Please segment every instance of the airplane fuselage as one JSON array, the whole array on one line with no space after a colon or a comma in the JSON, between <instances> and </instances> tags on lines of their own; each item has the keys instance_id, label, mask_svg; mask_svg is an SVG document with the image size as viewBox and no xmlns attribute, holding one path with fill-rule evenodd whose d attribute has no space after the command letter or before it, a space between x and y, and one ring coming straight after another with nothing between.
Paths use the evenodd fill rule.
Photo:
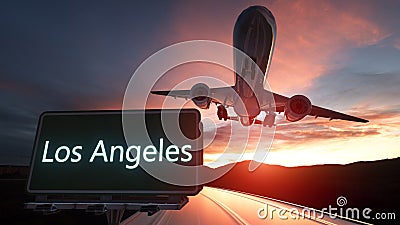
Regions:
<instances>
[{"instance_id":1,"label":"airplane fuselage","mask_svg":"<svg viewBox=\"0 0 400 225\"><path fill-rule=\"evenodd\" d=\"M264 91L264 83L267 76L275 42L276 26L275 20L271 12L264 7L252 6L242 12L239 16L235 24L233 36L233 46L238 49L250 57L245 58L238 56L234 51L234 58L236 73L235 90L238 94L239 98L235 103L234 108L235 113L240 117L240 120L243 125L250 125L256 116L261 112L260 105L257 99L257 93ZM259 71L262 71L261 76Z\"/></svg>"}]
</instances>

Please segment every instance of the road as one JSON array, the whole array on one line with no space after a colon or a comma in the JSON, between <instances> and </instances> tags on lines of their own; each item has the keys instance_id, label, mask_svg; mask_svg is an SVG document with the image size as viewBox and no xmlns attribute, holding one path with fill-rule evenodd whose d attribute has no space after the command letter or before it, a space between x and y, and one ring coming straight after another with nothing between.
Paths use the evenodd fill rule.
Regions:
<instances>
[{"instance_id":1,"label":"road","mask_svg":"<svg viewBox=\"0 0 400 225\"><path fill-rule=\"evenodd\" d=\"M344 219L333 219L325 214L322 218L320 213L313 214L306 211L302 214L304 207L267 198L243 193L208 187L204 187L202 191L196 196L189 197L189 203L180 210L165 211L161 211L152 216L147 216L147 213L136 213L120 223L124 225L157 224L169 224L173 225L186 224L196 224L200 225L211 224L237 224L241 225L254 224L327 224L331 225L336 224L344 225L357 224L366 224L355 221L351 221ZM267 210L268 214L264 215Z\"/></svg>"}]
</instances>

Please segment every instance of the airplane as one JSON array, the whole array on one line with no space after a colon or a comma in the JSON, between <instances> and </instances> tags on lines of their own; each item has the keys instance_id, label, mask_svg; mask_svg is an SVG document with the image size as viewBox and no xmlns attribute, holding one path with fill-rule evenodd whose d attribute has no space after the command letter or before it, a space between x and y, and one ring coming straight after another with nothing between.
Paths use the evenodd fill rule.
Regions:
<instances>
[{"instance_id":1,"label":"airplane","mask_svg":"<svg viewBox=\"0 0 400 225\"><path fill-rule=\"evenodd\" d=\"M276 34L276 24L275 19L271 12L264 6L250 6L240 14L234 26L233 39L233 46L246 54L250 60L241 57L234 50L236 77L234 86L228 87L209 88L206 84L202 83L195 84L190 90L151 91L151 94L176 97L191 99L196 106L202 109L208 109L211 103L217 104L217 115L220 120L234 120L239 121L244 126L249 126L253 124L259 124L270 127L275 126L276 113L283 112L287 121L291 122L295 122L300 120L307 116L330 118L330 120L337 119L366 123L370 121L364 119L338 112L311 104L309 98L303 95L295 95L289 98L265 89L263 84L267 78L275 44ZM238 116L228 116L226 107L232 107ZM263 111L267 113L263 121L255 119ZM262 76L257 76L257 69L262 70ZM253 64L259 67L254 69Z\"/></svg>"}]
</instances>

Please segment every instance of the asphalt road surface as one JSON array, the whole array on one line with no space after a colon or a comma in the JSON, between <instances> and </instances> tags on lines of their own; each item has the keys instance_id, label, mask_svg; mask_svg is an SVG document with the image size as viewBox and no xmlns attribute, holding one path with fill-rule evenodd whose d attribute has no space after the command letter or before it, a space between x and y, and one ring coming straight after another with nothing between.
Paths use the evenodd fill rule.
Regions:
<instances>
[{"instance_id":1,"label":"asphalt road surface","mask_svg":"<svg viewBox=\"0 0 400 225\"><path fill-rule=\"evenodd\" d=\"M137 213L126 219L120 224L129 225L152 224L172 224L176 225L183 224L203 225L210 224L256 224L327 224L331 225L336 224L367 224L344 218L338 218L334 219L330 218L328 214L321 215L320 211L313 214L313 211L303 211L304 207L280 201L258 196L215 188L205 187L197 196L189 197L189 203L180 210L161 211L149 217L146 213Z\"/></svg>"}]
</instances>

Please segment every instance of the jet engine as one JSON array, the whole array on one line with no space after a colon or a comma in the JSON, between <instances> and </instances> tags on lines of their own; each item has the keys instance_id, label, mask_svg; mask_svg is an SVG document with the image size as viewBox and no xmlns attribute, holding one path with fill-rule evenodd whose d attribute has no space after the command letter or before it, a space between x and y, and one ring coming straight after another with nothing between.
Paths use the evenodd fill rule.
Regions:
<instances>
[{"instance_id":1,"label":"jet engine","mask_svg":"<svg viewBox=\"0 0 400 225\"><path fill-rule=\"evenodd\" d=\"M191 100L193 101L195 105L202 109L208 109L210 105L211 101L210 94L210 89L206 84L202 83L198 83L191 88L190 93Z\"/></svg>"},{"instance_id":2,"label":"jet engine","mask_svg":"<svg viewBox=\"0 0 400 225\"><path fill-rule=\"evenodd\" d=\"M285 106L285 115L287 120L291 122L295 122L300 120L310 113L312 109L312 105L310 101L306 96L302 95L293 95L287 102Z\"/></svg>"}]
</instances>

